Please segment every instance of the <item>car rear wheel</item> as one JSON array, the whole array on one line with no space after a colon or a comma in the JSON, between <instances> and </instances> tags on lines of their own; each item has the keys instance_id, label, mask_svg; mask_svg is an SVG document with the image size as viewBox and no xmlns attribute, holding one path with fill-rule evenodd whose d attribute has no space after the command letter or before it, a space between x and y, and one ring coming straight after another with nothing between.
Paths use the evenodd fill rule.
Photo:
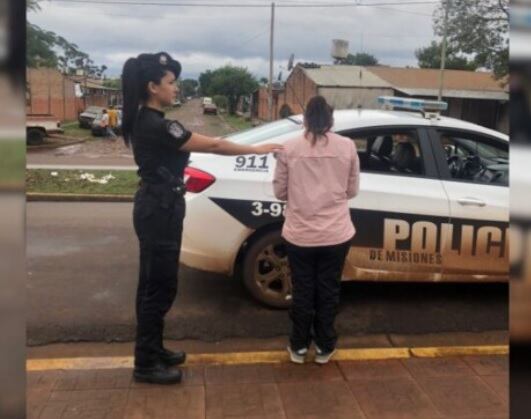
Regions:
<instances>
[{"instance_id":1,"label":"car rear wheel","mask_svg":"<svg viewBox=\"0 0 531 419\"><path fill-rule=\"evenodd\" d=\"M253 243L249 248L245 256L243 264L243 281L245 286L254 298L263 303L269 306L277 308L286 308L290 306L292 289L290 272L285 245L282 240L280 234L280 230L270 232L266 233Z\"/></svg>"},{"instance_id":2,"label":"car rear wheel","mask_svg":"<svg viewBox=\"0 0 531 419\"><path fill-rule=\"evenodd\" d=\"M28 130L27 131L27 144L30 145L39 145L43 143L44 141L45 136L45 132L43 130L39 129L30 129Z\"/></svg>"}]
</instances>

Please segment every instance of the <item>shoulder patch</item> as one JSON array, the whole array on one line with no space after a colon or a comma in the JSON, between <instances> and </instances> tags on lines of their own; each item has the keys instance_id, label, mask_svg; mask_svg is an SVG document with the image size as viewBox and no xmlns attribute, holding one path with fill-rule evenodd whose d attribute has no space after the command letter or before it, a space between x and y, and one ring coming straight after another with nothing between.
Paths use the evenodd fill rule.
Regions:
<instances>
[{"instance_id":1,"label":"shoulder patch","mask_svg":"<svg viewBox=\"0 0 531 419\"><path fill-rule=\"evenodd\" d=\"M175 121L169 121L167 125L167 129L169 134L171 134L174 138L179 139L179 140L184 138L185 136L186 131L182 125L179 122Z\"/></svg>"}]
</instances>

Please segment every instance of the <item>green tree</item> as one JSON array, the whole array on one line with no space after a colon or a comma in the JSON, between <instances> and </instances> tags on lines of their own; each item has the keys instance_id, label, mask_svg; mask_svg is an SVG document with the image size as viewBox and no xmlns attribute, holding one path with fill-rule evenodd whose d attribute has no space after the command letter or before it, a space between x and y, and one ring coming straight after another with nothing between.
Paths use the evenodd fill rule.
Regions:
<instances>
[{"instance_id":1,"label":"green tree","mask_svg":"<svg viewBox=\"0 0 531 419\"><path fill-rule=\"evenodd\" d=\"M442 43L437 43L436 41L432 41L429 47L420 48L415 51L415 55L418 61L419 68L440 68L441 62ZM476 70L478 66L475 61L470 61L465 57L457 55L455 51L451 49L447 49L447 54L445 64L445 68L459 70L468 70L472 71Z\"/></svg>"},{"instance_id":2,"label":"green tree","mask_svg":"<svg viewBox=\"0 0 531 419\"><path fill-rule=\"evenodd\" d=\"M221 110L222 109L226 110L228 107L228 100L225 96L217 95L212 98L217 107Z\"/></svg>"},{"instance_id":3,"label":"green tree","mask_svg":"<svg viewBox=\"0 0 531 419\"><path fill-rule=\"evenodd\" d=\"M51 31L45 30L33 24L28 21L26 28L27 33L26 50L26 63L29 68L42 67L56 68L66 74L70 74L74 72L76 68L82 68L87 69L89 74L95 76L101 76L107 68L106 66L97 67L85 52L80 50L76 44L70 42L63 37ZM39 0L27 0L26 6L28 10L36 12L40 10Z\"/></svg>"},{"instance_id":4,"label":"green tree","mask_svg":"<svg viewBox=\"0 0 531 419\"><path fill-rule=\"evenodd\" d=\"M111 79L106 79L103 84L106 87L117 89L121 89L122 87L122 83L121 78L113 78Z\"/></svg>"},{"instance_id":5,"label":"green tree","mask_svg":"<svg viewBox=\"0 0 531 419\"><path fill-rule=\"evenodd\" d=\"M348 54L346 60L345 59L345 64L351 65L370 66L378 65L378 61L377 58L370 54L366 53L356 53L355 55L351 54Z\"/></svg>"},{"instance_id":6,"label":"green tree","mask_svg":"<svg viewBox=\"0 0 531 419\"><path fill-rule=\"evenodd\" d=\"M228 103L228 110L230 114L235 114L238 102L242 96L250 94L260 86L255 78L246 68L228 65L212 71L208 70L200 75L199 80L203 94L210 96L220 95L227 97Z\"/></svg>"},{"instance_id":7,"label":"green tree","mask_svg":"<svg viewBox=\"0 0 531 419\"><path fill-rule=\"evenodd\" d=\"M26 6L27 10L32 11L37 11L41 10L39 3L39 0L26 0Z\"/></svg>"},{"instance_id":8,"label":"green tree","mask_svg":"<svg viewBox=\"0 0 531 419\"><path fill-rule=\"evenodd\" d=\"M199 87L199 83L197 80L193 79L186 79L182 80L180 85L182 94L186 97L193 96L195 96L198 88Z\"/></svg>"},{"instance_id":9,"label":"green tree","mask_svg":"<svg viewBox=\"0 0 531 419\"><path fill-rule=\"evenodd\" d=\"M59 64L59 60L54 49L56 42L55 34L52 32L43 30L37 26L28 22L27 27L27 66L33 68L39 66L56 68Z\"/></svg>"},{"instance_id":10,"label":"green tree","mask_svg":"<svg viewBox=\"0 0 531 419\"><path fill-rule=\"evenodd\" d=\"M210 89L213 73L211 70L207 70L199 75L199 88L201 95L206 96L212 96Z\"/></svg>"},{"instance_id":11,"label":"green tree","mask_svg":"<svg viewBox=\"0 0 531 419\"><path fill-rule=\"evenodd\" d=\"M509 0L483 0L479 1L461 0L443 0L434 14L434 27L436 35L443 36L445 10L447 1L451 2L449 7L447 36L449 49L458 53L472 56L477 66L491 69L497 77L502 77L508 74L509 18Z\"/></svg>"}]
</instances>

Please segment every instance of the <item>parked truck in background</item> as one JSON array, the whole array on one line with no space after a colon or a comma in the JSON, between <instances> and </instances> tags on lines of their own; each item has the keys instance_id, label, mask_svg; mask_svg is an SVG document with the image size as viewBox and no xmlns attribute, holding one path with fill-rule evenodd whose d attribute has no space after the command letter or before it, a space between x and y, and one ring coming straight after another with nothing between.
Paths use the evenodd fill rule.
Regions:
<instances>
[{"instance_id":1,"label":"parked truck in background","mask_svg":"<svg viewBox=\"0 0 531 419\"><path fill-rule=\"evenodd\" d=\"M63 133L64 131L61 127L61 122L51 114L28 114L26 120L26 132L27 136L26 139L27 145L41 145L45 140L45 138L51 134Z\"/></svg>"}]
</instances>

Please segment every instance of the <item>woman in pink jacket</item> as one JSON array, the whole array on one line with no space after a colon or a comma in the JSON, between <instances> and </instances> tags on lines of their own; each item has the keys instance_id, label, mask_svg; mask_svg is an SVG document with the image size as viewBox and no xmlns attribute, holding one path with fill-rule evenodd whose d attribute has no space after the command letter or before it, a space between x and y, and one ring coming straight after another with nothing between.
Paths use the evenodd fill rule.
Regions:
<instances>
[{"instance_id":1,"label":"woman in pink jacket","mask_svg":"<svg viewBox=\"0 0 531 419\"><path fill-rule=\"evenodd\" d=\"M305 134L284 143L284 150L277 155L277 164L273 184L276 197L287 202L282 235L286 242L289 265L291 270L293 297L290 313L292 327L288 349L292 362L303 363L313 337L316 353L315 362L323 364L329 361L336 349L337 337L334 325L339 303L341 274L355 231L350 215L348 200L356 196L359 189L359 161L354 140L332 133L333 119L333 110L322 96L315 96L308 102L304 116Z\"/></svg>"}]
</instances>

